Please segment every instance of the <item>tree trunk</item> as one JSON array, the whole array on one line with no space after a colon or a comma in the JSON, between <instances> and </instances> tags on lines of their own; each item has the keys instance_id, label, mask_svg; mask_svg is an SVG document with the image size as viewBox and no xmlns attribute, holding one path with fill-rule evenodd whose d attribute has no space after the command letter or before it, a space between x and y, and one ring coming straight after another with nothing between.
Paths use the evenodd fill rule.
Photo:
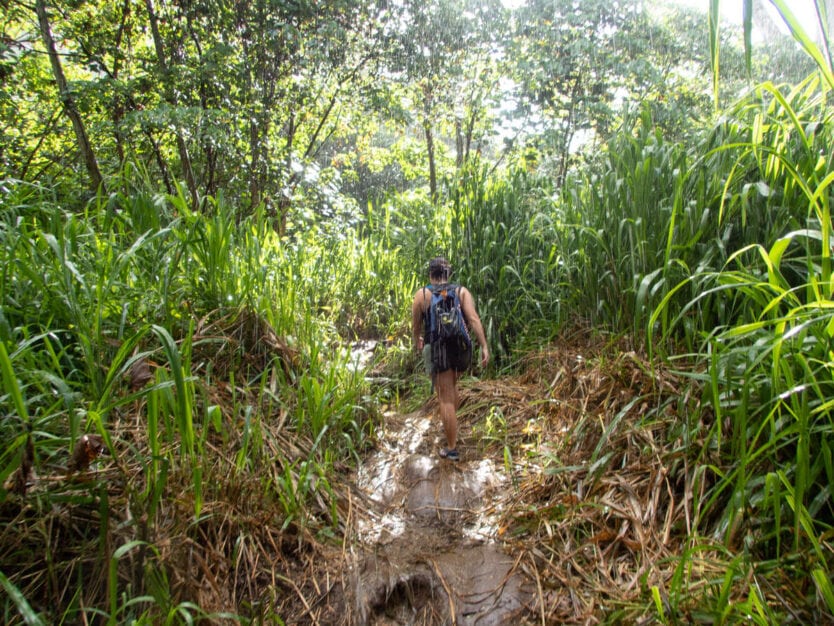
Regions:
<instances>
[{"instance_id":1,"label":"tree trunk","mask_svg":"<svg viewBox=\"0 0 834 626\"><path fill-rule=\"evenodd\" d=\"M152 35L157 56L157 64L163 77L165 88L165 100L173 107L177 107L177 100L173 93L168 65L165 54L163 42L158 25L158 19L154 11L153 0L145 0L146 7L148 12ZM179 129L176 133L176 142L180 159L183 176L190 193L193 208L198 209L198 196L197 187L186 143Z\"/></svg>"},{"instance_id":2,"label":"tree trunk","mask_svg":"<svg viewBox=\"0 0 834 626\"><path fill-rule=\"evenodd\" d=\"M437 180L434 141L431 121L432 99L432 94L431 89L428 85L424 85L423 89L424 101L424 114L423 123L427 152L429 171L430 199L434 205L437 201Z\"/></svg>"},{"instance_id":3,"label":"tree trunk","mask_svg":"<svg viewBox=\"0 0 834 626\"><path fill-rule=\"evenodd\" d=\"M427 151L429 170L430 196L432 203L436 205L437 199L437 181L435 157L434 142L433 134L430 120L424 119L424 128Z\"/></svg>"},{"instance_id":4,"label":"tree trunk","mask_svg":"<svg viewBox=\"0 0 834 626\"><path fill-rule=\"evenodd\" d=\"M124 141L124 134L120 129L125 113L125 97L117 91L114 94L112 104L112 116L114 127L114 136L116 148L120 166L124 164L125 160ZM115 40L115 49L120 51L125 34L128 30L129 16L131 11L130 0L124 0L122 8L121 17ZM114 63L111 75L114 81L118 79L121 69L122 54L114 54Z\"/></svg>"},{"instance_id":5,"label":"tree trunk","mask_svg":"<svg viewBox=\"0 0 834 626\"><path fill-rule=\"evenodd\" d=\"M276 104L276 86L279 81L276 72L281 63L271 58L270 53L276 52L267 46L259 26L267 21L265 13L268 9L263 2L248 2L240 0L234 3L236 14L235 26L240 32L245 71L242 88L241 100L246 109L243 113L249 120L249 154L248 173L249 207L253 212L263 201L267 206L267 214L274 218L276 208L269 190L275 186L271 184L269 159L271 150L272 114Z\"/></svg>"},{"instance_id":6,"label":"tree trunk","mask_svg":"<svg viewBox=\"0 0 834 626\"><path fill-rule=\"evenodd\" d=\"M473 107L467 118L465 130L460 119L455 119L456 147L456 164L459 170L469 162L472 146L472 141L474 133L474 129L478 116Z\"/></svg>"},{"instance_id":7,"label":"tree trunk","mask_svg":"<svg viewBox=\"0 0 834 626\"><path fill-rule=\"evenodd\" d=\"M215 176L217 161L217 152L210 140L203 135L201 146L205 159L205 166L203 172L204 191L207 196L217 196ZM198 86L201 109L207 112L210 108L210 100L214 100L214 94L204 75L201 74ZM194 28L192 13L186 11L186 21L190 37L197 52L197 60L200 66L204 65L205 61L200 40Z\"/></svg>"},{"instance_id":8,"label":"tree trunk","mask_svg":"<svg viewBox=\"0 0 834 626\"><path fill-rule=\"evenodd\" d=\"M253 211L262 200L262 185L260 173L261 153L261 142L260 125L255 121L254 116L249 125L250 162L249 165L249 185L250 207Z\"/></svg>"},{"instance_id":9,"label":"tree trunk","mask_svg":"<svg viewBox=\"0 0 834 626\"><path fill-rule=\"evenodd\" d=\"M461 122L459 118L455 118L455 133L456 155L456 166L460 171L465 163L464 148L464 140Z\"/></svg>"},{"instance_id":10,"label":"tree trunk","mask_svg":"<svg viewBox=\"0 0 834 626\"><path fill-rule=\"evenodd\" d=\"M66 78L56 48L44 0L36 0L36 9L42 38L49 58L63 108L73 127L77 140L80 152L90 178L93 191L105 190L104 183L99 167L84 125L68 87Z\"/></svg>"}]
</instances>

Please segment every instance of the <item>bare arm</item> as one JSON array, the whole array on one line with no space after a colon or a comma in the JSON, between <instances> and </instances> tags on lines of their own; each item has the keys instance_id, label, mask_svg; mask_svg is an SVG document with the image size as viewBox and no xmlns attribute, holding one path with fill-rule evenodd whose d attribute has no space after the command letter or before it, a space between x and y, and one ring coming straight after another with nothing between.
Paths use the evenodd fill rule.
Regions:
<instances>
[{"instance_id":1,"label":"bare arm","mask_svg":"<svg viewBox=\"0 0 834 626\"><path fill-rule=\"evenodd\" d=\"M415 294L412 306L412 338L413 344L418 353L422 351L424 343L423 324L423 316L427 306L427 302L431 302L431 296L426 288L422 288Z\"/></svg>"},{"instance_id":2,"label":"bare arm","mask_svg":"<svg viewBox=\"0 0 834 626\"><path fill-rule=\"evenodd\" d=\"M460 292L460 296L461 306L469 329L476 337L481 349L481 365L484 367L488 364L490 356L484 329L481 321L476 309L473 296L466 287L461 287Z\"/></svg>"}]
</instances>

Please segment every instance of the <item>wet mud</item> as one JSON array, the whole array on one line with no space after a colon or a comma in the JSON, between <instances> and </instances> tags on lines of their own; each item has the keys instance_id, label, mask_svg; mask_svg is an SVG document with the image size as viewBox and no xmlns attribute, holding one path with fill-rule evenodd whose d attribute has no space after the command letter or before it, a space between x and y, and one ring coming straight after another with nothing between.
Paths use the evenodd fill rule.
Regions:
<instances>
[{"instance_id":1,"label":"wet mud","mask_svg":"<svg viewBox=\"0 0 834 626\"><path fill-rule=\"evenodd\" d=\"M440 425L425 410L408 415L389 415L379 449L365 461L357 477L357 485L368 506L355 522L356 532L350 585L354 623L366 625L409 625L448 624L490 626L527 623L535 602L535 582L526 577L517 557L497 540L496 499L507 481L502 468L466 444L465 424L462 429L462 459L457 462L441 459L436 452L441 444Z\"/></svg>"}]
</instances>

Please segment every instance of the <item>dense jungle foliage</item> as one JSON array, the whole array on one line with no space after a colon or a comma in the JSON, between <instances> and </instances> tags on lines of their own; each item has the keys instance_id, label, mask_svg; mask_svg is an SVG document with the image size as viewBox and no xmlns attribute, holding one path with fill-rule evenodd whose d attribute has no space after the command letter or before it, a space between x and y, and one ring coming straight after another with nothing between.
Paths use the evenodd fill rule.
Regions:
<instances>
[{"instance_id":1,"label":"dense jungle foliage","mask_svg":"<svg viewBox=\"0 0 834 626\"><path fill-rule=\"evenodd\" d=\"M665 432L688 495L685 546L665 583L637 585L637 602L593 608L596 621L819 623L834 620L834 318L831 203L834 178L831 29L834 9L828 0L810 0L815 27L800 20L794 3L743 0L743 23L719 19L719 1L711 0L708 13L675 4L597 0L430 0L202 0L3 0L0 21L0 409L1 605L4 624L92 623L283 622L281 594L304 598L289 578L265 580L248 575L264 561L288 559L311 541L344 545L346 519L341 483L374 444L384 410L426 390L410 345L409 306L432 255L445 254L476 298L495 359L483 380L517 373L525 359L578 327L624 341L654 367L675 370L687 384L668 405L646 404L646 423L673 405L676 419ZM377 340L377 376L371 378L350 347L359 340ZM544 472L559 472L557 459L541 456ZM559 509L546 509L536 519L558 522ZM602 456L593 471L618 472ZM616 416L604 416L607 434L618 427Z\"/></svg>"}]
</instances>

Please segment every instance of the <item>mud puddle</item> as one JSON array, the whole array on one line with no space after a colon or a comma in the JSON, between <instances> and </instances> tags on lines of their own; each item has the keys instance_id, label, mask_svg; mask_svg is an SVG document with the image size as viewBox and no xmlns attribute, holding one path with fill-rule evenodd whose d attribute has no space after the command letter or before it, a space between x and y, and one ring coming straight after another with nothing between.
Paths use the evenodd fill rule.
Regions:
<instances>
[{"instance_id":1,"label":"mud puddle","mask_svg":"<svg viewBox=\"0 0 834 626\"><path fill-rule=\"evenodd\" d=\"M354 545L352 580L353 613L361 624L375 625L450 624L486 626L523 623L535 603L535 583L524 574L517 558L497 541L496 501L508 480L500 467L466 444L466 431L462 425L462 458L458 463L438 458L437 451L441 439L439 421L432 421L430 414L421 411L410 415L387 415L385 433L375 454L365 461L357 477L357 485L368 505L355 524L357 539Z\"/></svg>"}]
</instances>

